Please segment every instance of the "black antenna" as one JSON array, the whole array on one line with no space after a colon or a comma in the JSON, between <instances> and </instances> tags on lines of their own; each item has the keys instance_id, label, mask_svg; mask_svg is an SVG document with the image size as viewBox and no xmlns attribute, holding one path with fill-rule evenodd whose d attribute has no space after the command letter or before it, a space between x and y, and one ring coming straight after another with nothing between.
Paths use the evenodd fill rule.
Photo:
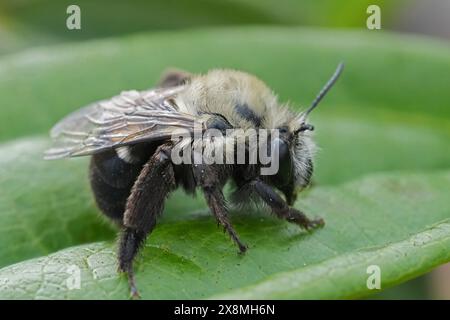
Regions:
<instances>
[{"instance_id":1,"label":"black antenna","mask_svg":"<svg viewBox=\"0 0 450 320\"><path fill-rule=\"evenodd\" d=\"M306 118L311 111L315 108L326 94L331 88L337 80L342 72L344 68L344 64L345 63L341 62L332 76L321 90L309 108L307 109L302 118Z\"/></svg>"}]
</instances>

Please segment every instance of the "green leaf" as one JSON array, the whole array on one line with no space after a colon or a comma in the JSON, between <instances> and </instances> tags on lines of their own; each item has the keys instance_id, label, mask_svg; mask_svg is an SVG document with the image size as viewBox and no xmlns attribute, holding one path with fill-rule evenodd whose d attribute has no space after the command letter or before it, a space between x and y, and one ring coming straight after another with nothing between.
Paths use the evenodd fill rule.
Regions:
<instances>
[{"instance_id":1,"label":"green leaf","mask_svg":"<svg viewBox=\"0 0 450 320\"><path fill-rule=\"evenodd\" d=\"M285 100L293 101L294 107L309 103L340 60L346 60L345 74L312 117L321 149L317 157L314 189L303 192L297 205L311 215L323 216L327 222L326 228L310 234L261 212L249 214L235 211L232 218L240 235L252 248L245 257L239 257L233 244L218 230L201 197L194 199L177 191L168 201L166 209L137 264L137 279L144 298L257 297L331 298L364 296L370 293L366 286L368 264L378 264L382 270L382 288L402 282L450 260L448 249L449 217L448 206L450 149L449 92L446 87L450 80L450 47L430 40L365 32L318 31L298 28L236 28L158 33L38 49L0 59L0 119L0 140L5 141L38 133L42 136L3 143L0 147L0 240L3 245L0 255L0 298L127 298L127 282L116 273L113 239L116 231L100 215L94 205L87 181L88 159L73 159L61 161L42 161L42 153L49 143L42 135L61 117L84 104L113 95L124 89L143 89L152 86L164 67L175 66L197 72L220 66L247 70L260 76ZM68 290L67 283L74 270L71 266L80 267L82 281L80 290Z\"/></svg>"},{"instance_id":2,"label":"green leaf","mask_svg":"<svg viewBox=\"0 0 450 320\"><path fill-rule=\"evenodd\" d=\"M107 224L99 219L95 211L87 180L87 159L77 159L73 161L45 162L42 158L42 152L49 145L42 140L30 139L19 142L9 143L2 146L0 153L0 190L0 242L8 245L3 245L0 251L0 267L31 257L45 255L65 247L80 243L110 239L114 234Z\"/></svg>"},{"instance_id":3,"label":"green leaf","mask_svg":"<svg viewBox=\"0 0 450 320\"><path fill-rule=\"evenodd\" d=\"M314 188L297 206L310 214L323 216L327 223L326 227L311 233L301 231L298 227L271 217L261 212L248 214L234 212L232 219L241 238L251 246L245 257L238 255L234 246L217 228L212 216L206 212L185 215L160 223L148 240L142 255L136 264L138 284L143 298L155 299L166 298L351 298L363 296L373 292L367 288L367 268L372 265L380 266L381 273L381 287L385 288L427 272L435 266L450 261L450 227L448 194L450 182L450 171L429 174L409 174L405 173L372 175L340 186ZM127 280L117 274L114 243L101 242L66 249L47 256L19 263L0 270L0 298L128 298ZM73 288L73 277L80 274L80 289Z\"/></svg>"}]
</instances>

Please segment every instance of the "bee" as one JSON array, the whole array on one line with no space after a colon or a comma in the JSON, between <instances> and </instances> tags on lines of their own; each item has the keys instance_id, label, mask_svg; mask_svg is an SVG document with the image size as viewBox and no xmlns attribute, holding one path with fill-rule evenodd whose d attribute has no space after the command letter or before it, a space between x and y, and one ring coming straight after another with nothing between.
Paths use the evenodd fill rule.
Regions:
<instances>
[{"instance_id":1,"label":"bee","mask_svg":"<svg viewBox=\"0 0 450 320\"><path fill-rule=\"evenodd\" d=\"M126 91L113 98L93 103L67 116L54 126L51 131L53 145L45 154L45 159L55 159L92 155L89 170L90 183L98 209L121 228L118 244L118 270L127 274L132 298L138 296L133 270L134 258L155 226L158 218L163 211L166 198L171 192L180 187L193 196L196 190L201 190L212 214L243 254L248 246L239 237L229 219L226 200L222 190L228 181L236 188L231 198L235 204L246 203L250 199L255 199L269 207L275 216L308 230L323 226L323 219L310 219L301 211L292 207L298 192L309 184L312 176L315 145L311 133L314 127L307 122L310 112L314 109L337 80L343 69L342 62L305 112L295 112L286 104L279 103L277 97L268 86L256 77L244 72L233 70L212 70L204 74L195 75L183 71L173 70L165 73L156 87L145 91ZM181 142L173 139L173 133L181 129L191 133L213 129L221 131L237 128L246 129L275 129L279 135L276 140L278 169L273 175L262 175L260 169L263 165L257 161L232 164L214 163L174 163L172 150ZM219 137L215 141L227 145L229 140ZM196 141L192 140L186 145L191 149ZM231 152L232 148L226 148L224 153ZM246 154L251 146L246 144Z\"/></svg>"}]
</instances>

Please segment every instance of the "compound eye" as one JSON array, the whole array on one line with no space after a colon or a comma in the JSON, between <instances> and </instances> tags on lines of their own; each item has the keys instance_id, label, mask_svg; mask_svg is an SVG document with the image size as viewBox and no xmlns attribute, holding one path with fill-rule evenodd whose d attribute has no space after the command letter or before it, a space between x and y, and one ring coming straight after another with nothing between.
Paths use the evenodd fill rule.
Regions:
<instances>
[{"instance_id":1,"label":"compound eye","mask_svg":"<svg viewBox=\"0 0 450 320\"><path fill-rule=\"evenodd\" d=\"M274 140L274 145L276 149L278 146L278 155L280 163L284 162L289 156L289 148L287 142L282 139L278 138Z\"/></svg>"},{"instance_id":2,"label":"compound eye","mask_svg":"<svg viewBox=\"0 0 450 320\"><path fill-rule=\"evenodd\" d=\"M289 184L291 179L292 171L292 162L288 143L283 139L277 138L273 141L275 156L278 152L278 156L279 166L278 171L272 179L275 184L280 187Z\"/></svg>"}]
</instances>

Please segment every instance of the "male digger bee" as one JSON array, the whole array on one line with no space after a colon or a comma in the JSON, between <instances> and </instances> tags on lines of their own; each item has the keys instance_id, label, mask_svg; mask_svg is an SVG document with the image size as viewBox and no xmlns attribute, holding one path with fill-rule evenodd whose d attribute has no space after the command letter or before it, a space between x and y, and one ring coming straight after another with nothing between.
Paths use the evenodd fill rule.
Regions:
<instances>
[{"instance_id":1,"label":"male digger bee","mask_svg":"<svg viewBox=\"0 0 450 320\"><path fill-rule=\"evenodd\" d=\"M309 184L313 170L313 158L315 146L310 132L315 128L307 122L308 116L337 80L343 69L342 62L307 110L299 113L292 110L285 104L280 104L274 94L261 80L249 74L233 70L212 70L200 76L176 70L165 73L157 87L143 91L126 91L108 100L99 101L72 113L55 125L50 133L55 145L45 153L45 159L54 159L92 155L90 165L90 182L97 205L102 212L120 226L121 232L118 247L118 260L119 270L127 274L132 297L138 297L133 270L133 261L140 248L155 226L157 218L163 211L165 200L169 193L180 187L190 194L194 194L197 188L202 191L212 214L237 245L242 254L248 249L240 239L229 220L226 202L222 189L227 181L234 185L235 191L231 198L236 205L254 198L269 207L275 216L308 230L324 225L323 219L310 219L301 211L290 206L295 202L297 192ZM278 131L278 138L268 148L276 147L279 168L275 174L262 175L260 170L263 165L257 161L232 164L214 163L174 163L172 150L180 143L173 139L173 133L180 129L193 134L197 128L204 132L210 128L223 132L230 129L269 129ZM215 138L215 143L229 144L227 138ZM191 149L195 144L195 138L188 145ZM247 156L251 147L247 142L246 148ZM225 152L234 152L233 148L226 148Z\"/></svg>"}]
</instances>

